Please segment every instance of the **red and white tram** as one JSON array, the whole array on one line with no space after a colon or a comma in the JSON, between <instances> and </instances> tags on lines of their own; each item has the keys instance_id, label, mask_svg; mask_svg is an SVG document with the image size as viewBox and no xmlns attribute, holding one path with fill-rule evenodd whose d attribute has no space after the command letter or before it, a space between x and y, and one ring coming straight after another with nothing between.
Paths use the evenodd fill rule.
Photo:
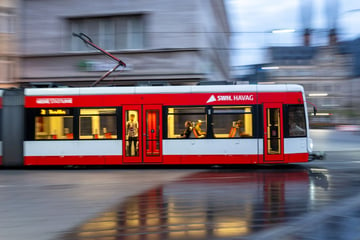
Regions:
<instances>
[{"instance_id":1,"label":"red and white tram","mask_svg":"<svg viewBox=\"0 0 360 240\"><path fill-rule=\"evenodd\" d=\"M23 165L96 165L148 164L268 164L306 162L311 151L304 89L298 85L224 85L222 86L172 86L150 87L107 87L85 88L33 88L24 90L24 139L22 149ZM189 133L183 136L186 122ZM8 166L11 160L6 160Z\"/></svg>"}]
</instances>

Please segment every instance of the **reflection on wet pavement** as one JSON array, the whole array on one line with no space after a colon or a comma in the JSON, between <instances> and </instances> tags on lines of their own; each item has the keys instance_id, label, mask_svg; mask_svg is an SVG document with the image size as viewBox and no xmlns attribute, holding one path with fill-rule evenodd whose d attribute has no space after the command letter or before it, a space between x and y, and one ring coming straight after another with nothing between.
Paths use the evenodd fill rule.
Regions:
<instances>
[{"instance_id":1,"label":"reflection on wet pavement","mask_svg":"<svg viewBox=\"0 0 360 240\"><path fill-rule=\"evenodd\" d=\"M270 169L263 168L247 170L215 170L193 174L174 182L169 183L136 196L129 197L126 201L79 226L64 235L60 239L136 240L185 239L221 239L235 237L248 236L288 221L295 220L305 213L318 210L318 209L341 196L333 196L328 173L326 169L309 169L298 166L286 168Z\"/></svg>"}]
</instances>

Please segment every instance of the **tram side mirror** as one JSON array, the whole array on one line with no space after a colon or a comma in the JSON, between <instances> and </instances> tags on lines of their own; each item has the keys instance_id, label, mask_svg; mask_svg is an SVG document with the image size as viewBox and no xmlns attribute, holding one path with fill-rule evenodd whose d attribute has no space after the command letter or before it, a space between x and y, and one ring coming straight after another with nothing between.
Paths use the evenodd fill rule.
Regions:
<instances>
[{"instance_id":1,"label":"tram side mirror","mask_svg":"<svg viewBox=\"0 0 360 240\"><path fill-rule=\"evenodd\" d=\"M313 115L316 116L317 110L314 106L313 109Z\"/></svg>"}]
</instances>

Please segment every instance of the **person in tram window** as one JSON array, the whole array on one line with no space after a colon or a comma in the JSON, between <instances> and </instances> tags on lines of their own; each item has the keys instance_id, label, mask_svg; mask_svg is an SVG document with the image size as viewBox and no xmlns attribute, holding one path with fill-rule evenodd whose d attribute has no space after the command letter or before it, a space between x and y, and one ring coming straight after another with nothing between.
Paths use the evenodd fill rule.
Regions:
<instances>
[{"instance_id":1,"label":"person in tram window","mask_svg":"<svg viewBox=\"0 0 360 240\"><path fill-rule=\"evenodd\" d=\"M192 131L192 125L191 121L185 121L185 129L183 133L182 133L180 137L183 138L189 138Z\"/></svg>"},{"instance_id":2,"label":"person in tram window","mask_svg":"<svg viewBox=\"0 0 360 240\"><path fill-rule=\"evenodd\" d=\"M233 122L233 126L230 131L229 136L230 137L242 137L249 136L249 135L245 133L245 131L244 126L242 120L237 120L234 124Z\"/></svg>"},{"instance_id":3,"label":"person in tram window","mask_svg":"<svg viewBox=\"0 0 360 240\"><path fill-rule=\"evenodd\" d=\"M303 126L298 120L298 119L302 119L294 112L289 112L289 136L303 136L305 133L305 129L301 126ZM301 117L301 114L300 115Z\"/></svg>"},{"instance_id":4,"label":"person in tram window","mask_svg":"<svg viewBox=\"0 0 360 240\"><path fill-rule=\"evenodd\" d=\"M245 130L244 125L242 120L238 120L236 123L236 127L235 125L236 131L236 136L242 137L247 136L249 135L245 133Z\"/></svg>"},{"instance_id":5,"label":"person in tram window","mask_svg":"<svg viewBox=\"0 0 360 240\"><path fill-rule=\"evenodd\" d=\"M137 156L137 150L138 132L138 123L135 119L135 114L130 114L130 120L127 122L126 126L126 130L128 137L128 149L127 154L128 156L132 156L132 149L134 149L135 156ZM133 146L134 148L131 147Z\"/></svg>"},{"instance_id":6,"label":"person in tram window","mask_svg":"<svg viewBox=\"0 0 360 240\"><path fill-rule=\"evenodd\" d=\"M299 126L298 126L296 122L292 120L288 121L290 122L289 125L290 125L289 128L289 136L303 136L305 133L305 129L304 129Z\"/></svg>"},{"instance_id":7,"label":"person in tram window","mask_svg":"<svg viewBox=\"0 0 360 240\"><path fill-rule=\"evenodd\" d=\"M201 127L202 123L202 121L200 120L198 120L194 129L195 130L195 134L196 134L198 138L202 138L206 136L206 132L202 131Z\"/></svg>"}]
</instances>

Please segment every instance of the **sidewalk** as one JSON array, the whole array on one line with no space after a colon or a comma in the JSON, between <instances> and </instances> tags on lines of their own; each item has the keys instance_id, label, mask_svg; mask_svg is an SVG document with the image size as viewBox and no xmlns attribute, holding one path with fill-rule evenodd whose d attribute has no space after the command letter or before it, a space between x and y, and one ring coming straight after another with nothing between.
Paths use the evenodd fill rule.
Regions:
<instances>
[{"instance_id":1,"label":"sidewalk","mask_svg":"<svg viewBox=\"0 0 360 240\"><path fill-rule=\"evenodd\" d=\"M360 150L360 134L356 132L347 132L339 131L331 129L311 129L310 132L310 136L313 141L313 151L323 151L327 152L332 151L356 151Z\"/></svg>"}]
</instances>

